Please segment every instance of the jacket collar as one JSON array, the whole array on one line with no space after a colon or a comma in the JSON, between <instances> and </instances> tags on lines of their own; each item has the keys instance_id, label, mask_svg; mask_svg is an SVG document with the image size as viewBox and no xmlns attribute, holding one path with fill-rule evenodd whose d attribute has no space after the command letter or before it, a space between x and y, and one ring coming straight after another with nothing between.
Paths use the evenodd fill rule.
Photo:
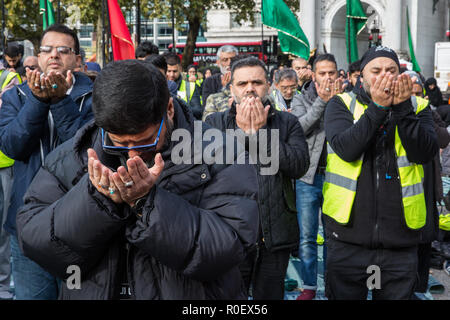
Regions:
<instances>
[{"instance_id":1,"label":"jacket collar","mask_svg":"<svg viewBox=\"0 0 450 320\"><path fill-rule=\"evenodd\" d=\"M311 102L315 101L315 100L318 96L317 91L315 87L315 82L311 80L305 83L302 90L302 94Z\"/></svg>"},{"instance_id":2,"label":"jacket collar","mask_svg":"<svg viewBox=\"0 0 450 320\"><path fill-rule=\"evenodd\" d=\"M366 105L367 105L371 102L371 98L369 97L367 93L364 89L362 84L360 80L360 78L359 77L355 85L355 86L352 91L354 93L357 95L357 99L362 103Z\"/></svg>"}]
</instances>

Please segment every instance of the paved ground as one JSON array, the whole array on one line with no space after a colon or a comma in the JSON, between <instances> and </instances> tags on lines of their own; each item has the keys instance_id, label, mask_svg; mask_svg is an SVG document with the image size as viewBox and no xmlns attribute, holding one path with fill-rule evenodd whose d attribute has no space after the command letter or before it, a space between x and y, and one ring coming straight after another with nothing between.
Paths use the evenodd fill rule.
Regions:
<instances>
[{"instance_id":1,"label":"paved ground","mask_svg":"<svg viewBox=\"0 0 450 320\"><path fill-rule=\"evenodd\" d=\"M432 294L434 300L450 300L450 276L446 274L443 270L431 269L433 278L434 278L441 283L444 287L444 292L440 294Z\"/></svg>"},{"instance_id":2,"label":"paved ground","mask_svg":"<svg viewBox=\"0 0 450 320\"><path fill-rule=\"evenodd\" d=\"M429 280L429 290L424 294L419 294L418 298L422 300L450 300L450 277L443 270L431 269L431 272ZM318 246L318 287L315 300L326 300L324 292L323 262L322 250L324 246ZM296 280L298 283L299 287L301 287L302 282L298 272L299 268L299 260L296 258L291 258L288 268L286 278ZM298 288L292 291L285 291L285 300L295 300L301 291ZM371 299L370 292L368 299Z\"/></svg>"}]
</instances>

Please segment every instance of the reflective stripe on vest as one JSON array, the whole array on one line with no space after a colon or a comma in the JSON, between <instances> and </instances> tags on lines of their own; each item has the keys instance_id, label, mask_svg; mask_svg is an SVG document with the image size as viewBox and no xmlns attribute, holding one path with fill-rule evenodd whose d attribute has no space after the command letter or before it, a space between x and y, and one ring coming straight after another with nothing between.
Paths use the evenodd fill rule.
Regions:
<instances>
[{"instance_id":1,"label":"reflective stripe on vest","mask_svg":"<svg viewBox=\"0 0 450 320\"><path fill-rule=\"evenodd\" d=\"M185 93L184 96L180 97L186 102L189 103L191 100L195 90L195 83L193 82L187 82L189 83L189 87L186 86L186 81L184 80L182 80L178 91L184 92ZM188 97L188 93L189 95L189 100Z\"/></svg>"},{"instance_id":2,"label":"reflective stripe on vest","mask_svg":"<svg viewBox=\"0 0 450 320\"><path fill-rule=\"evenodd\" d=\"M21 78L18 73L13 72L9 72L5 80L1 85L1 90L3 90L10 82L14 77L17 77L19 84L22 84L22 82ZM0 74L2 74L4 70Z\"/></svg>"},{"instance_id":3,"label":"reflective stripe on vest","mask_svg":"<svg viewBox=\"0 0 450 320\"><path fill-rule=\"evenodd\" d=\"M344 224L348 223L356 194L357 181L361 172L364 154L358 160L351 162L347 162L343 160L334 152L329 144L327 144L327 165L323 190L324 200L323 209L323 213L334 219L339 223ZM420 229L425 225L426 219L426 209L423 185L423 180L424 174L422 165L410 162L407 157L406 151L402 145L397 126L395 132L395 151L402 194L402 202L405 220L408 227L412 229ZM355 121L357 121L365 111L368 105L361 104L353 93L344 93L338 95L342 100L352 114ZM414 110L417 114L426 108L428 104L427 100L413 96L411 98Z\"/></svg>"}]
</instances>

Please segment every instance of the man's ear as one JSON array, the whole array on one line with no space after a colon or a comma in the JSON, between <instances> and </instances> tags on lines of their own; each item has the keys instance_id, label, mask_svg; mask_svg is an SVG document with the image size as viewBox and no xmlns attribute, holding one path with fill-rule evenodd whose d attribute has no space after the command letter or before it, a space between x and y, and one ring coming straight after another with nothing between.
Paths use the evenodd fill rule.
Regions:
<instances>
[{"instance_id":1,"label":"man's ear","mask_svg":"<svg viewBox=\"0 0 450 320\"><path fill-rule=\"evenodd\" d=\"M169 101L167 107L167 115L168 119L173 120L175 111L174 110L173 98L171 97L170 96Z\"/></svg>"},{"instance_id":2,"label":"man's ear","mask_svg":"<svg viewBox=\"0 0 450 320\"><path fill-rule=\"evenodd\" d=\"M81 66L81 62L82 60L81 55L76 55L76 64L77 66Z\"/></svg>"}]
</instances>

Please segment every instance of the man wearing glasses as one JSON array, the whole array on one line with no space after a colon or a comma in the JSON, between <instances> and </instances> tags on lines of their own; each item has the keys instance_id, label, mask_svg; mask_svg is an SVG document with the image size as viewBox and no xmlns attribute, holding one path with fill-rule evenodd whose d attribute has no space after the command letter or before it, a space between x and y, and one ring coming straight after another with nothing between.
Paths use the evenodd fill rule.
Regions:
<instances>
[{"instance_id":1,"label":"man wearing glasses","mask_svg":"<svg viewBox=\"0 0 450 320\"><path fill-rule=\"evenodd\" d=\"M38 57L34 56L29 56L25 58L23 63L23 67L21 67L19 73L21 77L23 82L25 82L27 79L26 74L27 70L33 71L36 70L40 70L39 64Z\"/></svg>"},{"instance_id":2,"label":"man wearing glasses","mask_svg":"<svg viewBox=\"0 0 450 320\"><path fill-rule=\"evenodd\" d=\"M79 62L79 42L76 33L64 25L52 25L43 32L41 39L40 52L38 56L39 65L41 70L27 68L27 82L10 90L3 95L3 105L0 111L0 149L9 157L15 160L14 167L14 178L11 195L11 200L6 221L4 227L11 235L12 273L14 278L16 299L56 299L58 291L56 279L35 263L24 256L19 248L16 227L16 215L19 208L23 203L23 196L35 175L43 163L46 155L58 145L74 136L77 130L92 118L91 101L92 83L87 76L81 73L71 73Z\"/></svg>"},{"instance_id":3,"label":"man wearing glasses","mask_svg":"<svg viewBox=\"0 0 450 320\"><path fill-rule=\"evenodd\" d=\"M165 77L155 67L138 60L125 60L109 64L96 79L93 94L93 108L95 120L79 130L76 136L50 154L25 195L26 204L18 214L17 223L23 249L26 254L55 276L65 279L71 275L66 271L70 265L80 267L81 283L77 290L71 281L61 284L61 299L246 299L238 266L244 259L248 250L255 245L258 225L257 182L256 168L250 164L234 165L196 163L196 150L181 163L177 165L175 147L181 143L194 144L194 119L187 107L170 98ZM192 133L186 141L173 138L178 130Z\"/></svg>"},{"instance_id":4,"label":"man wearing glasses","mask_svg":"<svg viewBox=\"0 0 450 320\"><path fill-rule=\"evenodd\" d=\"M280 111L286 111L290 110L292 101L294 97L297 93L297 75L295 71L289 68L284 68L276 73L275 80L275 87L276 89L272 91L272 95L274 99L275 103L275 108Z\"/></svg>"}]
</instances>

